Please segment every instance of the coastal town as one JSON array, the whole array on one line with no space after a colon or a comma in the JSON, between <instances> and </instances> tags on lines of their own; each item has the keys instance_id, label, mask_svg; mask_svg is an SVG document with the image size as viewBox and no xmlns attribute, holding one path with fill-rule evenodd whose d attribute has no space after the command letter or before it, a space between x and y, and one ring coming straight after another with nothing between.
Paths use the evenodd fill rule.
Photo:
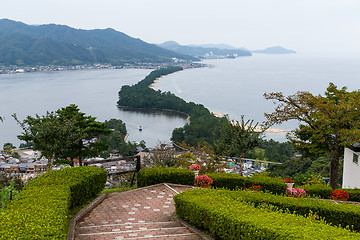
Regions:
<instances>
[{"instance_id":1,"label":"coastal town","mask_svg":"<svg viewBox=\"0 0 360 240\"><path fill-rule=\"evenodd\" d=\"M184 69L197 68L208 67L208 65L200 62L188 62L179 60L174 58L172 63L151 63L153 62L125 63L120 66L116 66L109 64L102 64L80 65L76 65L64 66L58 65L36 66L17 66L19 65L1 66L0 64L0 74L13 74L20 73L43 72L49 72L64 71L83 70L106 69L158 69L172 65L176 64Z\"/></svg>"}]
</instances>

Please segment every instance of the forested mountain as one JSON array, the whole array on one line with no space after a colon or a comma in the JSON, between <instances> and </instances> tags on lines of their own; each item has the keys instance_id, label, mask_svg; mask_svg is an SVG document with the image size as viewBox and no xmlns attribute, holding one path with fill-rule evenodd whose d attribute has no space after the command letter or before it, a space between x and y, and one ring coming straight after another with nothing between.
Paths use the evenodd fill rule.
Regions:
<instances>
[{"instance_id":1,"label":"forested mountain","mask_svg":"<svg viewBox=\"0 0 360 240\"><path fill-rule=\"evenodd\" d=\"M212 47L207 47L187 46L181 45L176 42L172 41L168 41L157 45L159 46L166 49L183 54L191 55L192 56L201 58L207 56L225 56L223 57L236 55L239 56L251 56L251 53L248 51L240 49L224 49Z\"/></svg>"},{"instance_id":2,"label":"forested mountain","mask_svg":"<svg viewBox=\"0 0 360 240\"><path fill-rule=\"evenodd\" d=\"M106 29L84 30L76 29L63 25L50 24L35 26L13 21L6 19L0 19L0 65L49 65L53 64L62 65L82 64L105 63L120 65L124 63L143 62L166 62L175 57L179 59L192 60L192 57L173 52L131 37L123 33L110 28Z\"/></svg>"}]
</instances>

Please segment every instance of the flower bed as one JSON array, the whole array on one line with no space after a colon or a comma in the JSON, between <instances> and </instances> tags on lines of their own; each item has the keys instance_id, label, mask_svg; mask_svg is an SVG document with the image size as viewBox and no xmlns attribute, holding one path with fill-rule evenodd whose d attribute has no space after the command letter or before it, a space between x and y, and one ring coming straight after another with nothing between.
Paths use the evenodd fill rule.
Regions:
<instances>
[{"instance_id":1,"label":"flower bed","mask_svg":"<svg viewBox=\"0 0 360 240\"><path fill-rule=\"evenodd\" d=\"M71 208L85 203L97 194L104 188L107 176L107 172L101 168L89 167L78 167L74 168L67 168L62 170L49 172L31 181L19 195L16 199L10 202L0 214L0 239L65 239L67 234L68 220L68 213Z\"/></svg>"},{"instance_id":2,"label":"flower bed","mask_svg":"<svg viewBox=\"0 0 360 240\"><path fill-rule=\"evenodd\" d=\"M318 221L288 213L283 213L264 208L260 209L246 204L243 202L230 198L226 195L217 194L225 191L215 191L200 189L188 191L175 195L174 197L177 215L186 221L198 228L208 231L215 239L310 239L314 240L319 239L360 239L360 234L333 226L327 225L323 221ZM259 194L261 193L246 192L253 194Z\"/></svg>"}]
</instances>

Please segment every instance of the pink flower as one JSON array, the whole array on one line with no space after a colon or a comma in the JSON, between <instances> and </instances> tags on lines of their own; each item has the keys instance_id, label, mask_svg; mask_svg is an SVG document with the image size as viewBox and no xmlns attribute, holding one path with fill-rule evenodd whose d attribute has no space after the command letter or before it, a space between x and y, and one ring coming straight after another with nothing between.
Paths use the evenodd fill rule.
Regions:
<instances>
[{"instance_id":1,"label":"pink flower","mask_svg":"<svg viewBox=\"0 0 360 240\"><path fill-rule=\"evenodd\" d=\"M195 185L202 186L206 184L210 184L209 185L213 183L213 180L209 177L205 175L200 175L196 177L195 180Z\"/></svg>"}]
</instances>

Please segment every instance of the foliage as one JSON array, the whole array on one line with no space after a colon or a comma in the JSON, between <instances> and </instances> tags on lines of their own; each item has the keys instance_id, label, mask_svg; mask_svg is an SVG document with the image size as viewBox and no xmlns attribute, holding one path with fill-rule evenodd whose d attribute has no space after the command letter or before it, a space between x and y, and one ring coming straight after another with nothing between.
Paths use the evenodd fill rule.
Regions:
<instances>
[{"instance_id":1,"label":"foliage","mask_svg":"<svg viewBox=\"0 0 360 240\"><path fill-rule=\"evenodd\" d=\"M16 150L16 145L15 147L12 143L6 142L8 143L4 143L3 148L4 151L12 152L15 148Z\"/></svg>"},{"instance_id":2,"label":"foliage","mask_svg":"<svg viewBox=\"0 0 360 240\"><path fill-rule=\"evenodd\" d=\"M140 146L146 149L145 142L141 140L140 144L133 142L127 142L125 141L125 137L127 133L126 127L122 120L118 119L110 119L109 121L105 121L105 126L112 131L107 135L103 135L100 137L100 141L104 143L108 146L107 150L102 153L101 156L105 158L109 157L111 152L115 151L117 152L122 156L131 156L135 155L137 151L137 147Z\"/></svg>"},{"instance_id":3,"label":"foliage","mask_svg":"<svg viewBox=\"0 0 360 240\"><path fill-rule=\"evenodd\" d=\"M288 212L307 217L310 216L311 218L322 219L328 223L335 226L340 226L344 228L350 228L357 231L360 231L360 210L357 205L349 204L337 204L331 201L323 201L316 199L306 198L291 198L281 195L276 195L260 192L238 191L231 191L221 190L215 194L228 198L254 205L256 207L261 208L265 206L273 206L281 211Z\"/></svg>"},{"instance_id":4,"label":"foliage","mask_svg":"<svg viewBox=\"0 0 360 240\"><path fill-rule=\"evenodd\" d=\"M254 124L249 120L245 122L244 117L245 116L241 116L241 121L230 121L228 117L229 116L225 116L226 122L223 127L220 131L220 137L218 141L217 140L214 147L215 149L215 153L225 156L233 157L237 156L239 160L240 170L242 176L242 165L241 160L244 155L250 150L251 150L260 144L260 140L264 129L259 132L258 128L258 123Z\"/></svg>"},{"instance_id":5,"label":"foliage","mask_svg":"<svg viewBox=\"0 0 360 240\"><path fill-rule=\"evenodd\" d=\"M212 179L209 177L205 175L200 175L196 177L194 181L195 186L199 186L201 187L205 185L211 185L213 183L213 179Z\"/></svg>"},{"instance_id":6,"label":"foliage","mask_svg":"<svg viewBox=\"0 0 360 240\"><path fill-rule=\"evenodd\" d=\"M296 148L301 150L306 154L331 154L330 167L330 184L333 189L337 188L339 161L342 155L344 147L347 147L359 141L360 127L360 113L358 110L360 106L360 91L348 92L346 87L339 89L331 82L324 96L319 95L315 96L308 92L300 92L286 97L281 93L264 93L265 99L276 100L279 104L273 113L264 115L268 118L267 125L278 124L286 121L295 119L301 122L298 129L293 130L288 136L290 140Z\"/></svg>"},{"instance_id":7,"label":"foliage","mask_svg":"<svg viewBox=\"0 0 360 240\"><path fill-rule=\"evenodd\" d=\"M278 211L271 207L256 208L241 201L229 198L224 192L202 189L195 189L197 190L183 192L174 196L177 215L194 226L207 231L216 239L356 239L360 237L359 233L353 233L347 230L332 226L327 225L321 221L317 221L304 217ZM243 191L249 194L260 194L262 193Z\"/></svg>"},{"instance_id":8,"label":"foliage","mask_svg":"<svg viewBox=\"0 0 360 240\"><path fill-rule=\"evenodd\" d=\"M347 190L345 191L349 193L349 199L347 200L351 201L360 202L360 189L343 189L345 190Z\"/></svg>"},{"instance_id":9,"label":"foliage","mask_svg":"<svg viewBox=\"0 0 360 240\"><path fill-rule=\"evenodd\" d=\"M10 202L0 214L0 239L65 239L67 234L69 209L85 203L91 198L95 196L104 188L107 176L106 171L102 169L93 167L79 167L75 168L66 168L62 170L48 172L28 183L23 191L18 195L16 199Z\"/></svg>"},{"instance_id":10,"label":"foliage","mask_svg":"<svg viewBox=\"0 0 360 240\"><path fill-rule=\"evenodd\" d=\"M150 165L155 166L162 166L173 167L176 165L177 161L176 157L175 156L176 153L174 148L170 148L160 143L156 148L150 151L150 159L147 161Z\"/></svg>"},{"instance_id":11,"label":"foliage","mask_svg":"<svg viewBox=\"0 0 360 240\"><path fill-rule=\"evenodd\" d=\"M149 88L156 78L170 74L182 70L182 67L167 67L152 72L143 80L132 86L123 86L119 92L119 99L117 103L119 106L126 107L144 109L154 109L165 110L179 113L187 117L190 116L190 122L183 127L174 129L172 136L172 141L180 143L184 141L191 146L196 146L200 143L206 142L210 144L214 142L214 137L213 132L219 128L225 120L220 118L218 118L211 114L209 110L202 105L189 102L189 103L169 92L163 92Z\"/></svg>"},{"instance_id":12,"label":"foliage","mask_svg":"<svg viewBox=\"0 0 360 240\"><path fill-rule=\"evenodd\" d=\"M347 198L347 199L349 198L349 194L346 191L342 190L334 190L333 192L332 190L331 197L332 198Z\"/></svg>"},{"instance_id":13,"label":"foliage","mask_svg":"<svg viewBox=\"0 0 360 240\"><path fill-rule=\"evenodd\" d=\"M322 184L317 184L313 185L307 185L302 187L306 190L306 191L309 196L318 197L322 198L323 199L329 199L330 197L331 191L332 193L332 188L326 185Z\"/></svg>"},{"instance_id":14,"label":"foliage","mask_svg":"<svg viewBox=\"0 0 360 240\"><path fill-rule=\"evenodd\" d=\"M5 19L1 19L1 24L6 24L10 28L4 28L0 30L0 50L1 54L0 65L68 65L91 64L101 63L103 64L122 65L126 63L153 62L157 63L172 61L173 56L179 59L194 60L194 57L173 52L131 37L121 32L116 31L113 29L91 30L75 29L67 26L51 24L36 26L32 26L17 22Z\"/></svg>"},{"instance_id":15,"label":"foliage","mask_svg":"<svg viewBox=\"0 0 360 240\"><path fill-rule=\"evenodd\" d=\"M317 175L313 173L310 171L309 171L304 174L298 173L297 173L294 178L296 186L312 185L323 184L324 182L322 179L321 175Z\"/></svg>"},{"instance_id":16,"label":"foliage","mask_svg":"<svg viewBox=\"0 0 360 240\"><path fill-rule=\"evenodd\" d=\"M14 181L11 181L9 185L0 189L0 209L4 208L8 202L12 199L16 198L16 197L19 193L15 187L15 185Z\"/></svg>"},{"instance_id":17,"label":"foliage","mask_svg":"<svg viewBox=\"0 0 360 240\"><path fill-rule=\"evenodd\" d=\"M106 135L111 132L104 123L96 121L96 118L91 116L86 116L85 113L80 112L80 109L74 104L70 104L69 106L60 109L56 111L60 120L67 121L71 119L74 125L72 128L72 132L76 137L76 141L71 144L65 150L61 155L65 159L69 158L72 160L76 158L79 159L80 166L84 158L92 157L96 157L102 152L107 149L107 145L98 140L102 135Z\"/></svg>"},{"instance_id":18,"label":"foliage","mask_svg":"<svg viewBox=\"0 0 360 240\"><path fill-rule=\"evenodd\" d=\"M161 183L172 183L186 185L193 185L194 183L195 176L193 172L188 169L175 168L163 167L150 167L152 168L148 168L140 170L137 175L138 183L138 187L142 187L156 184Z\"/></svg>"},{"instance_id":19,"label":"foliage","mask_svg":"<svg viewBox=\"0 0 360 240\"><path fill-rule=\"evenodd\" d=\"M225 188L231 190L241 189L250 187L253 185L261 186L262 191L267 191L271 192L275 194L284 194L286 190L286 186L280 178L274 178L258 174L251 177L244 177L239 175L227 173L209 173L208 176L212 178L214 182L213 182L212 186L215 188Z\"/></svg>"},{"instance_id":20,"label":"foliage","mask_svg":"<svg viewBox=\"0 0 360 240\"><path fill-rule=\"evenodd\" d=\"M46 116L41 116L37 115L34 117L28 116L22 121L18 120L15 114L13 116L23 130L22 135L19 135L18 138L34 145L34 150L38 150L42 151L42 155L46 157L49 161L49 167L51 167L53 162L57 155L63 155L67 148L69 148L79 140L80 136L76 132L72 131L75 126L72 119L61 119L57 113L51 112L52 113L47 112Z\"/></svg>"},{"instance_id":21,"label":"foliage","mask_svg":"<svg viewBox=\"0 0 360 240\"><path fill-rule=\"evenodd\" d=\"M93 167L81 167L69 168L70 167L57 171L51 171L44 174L40 177L36 178L25 186L24 190L29 190L34 187L49 186L66 185L70 187L72 196L71 197L71 206L79 205L84 202L88 199L95 196L104 188L107 177L107 173L104 169Z\"/></svg>"}]
</instances>

